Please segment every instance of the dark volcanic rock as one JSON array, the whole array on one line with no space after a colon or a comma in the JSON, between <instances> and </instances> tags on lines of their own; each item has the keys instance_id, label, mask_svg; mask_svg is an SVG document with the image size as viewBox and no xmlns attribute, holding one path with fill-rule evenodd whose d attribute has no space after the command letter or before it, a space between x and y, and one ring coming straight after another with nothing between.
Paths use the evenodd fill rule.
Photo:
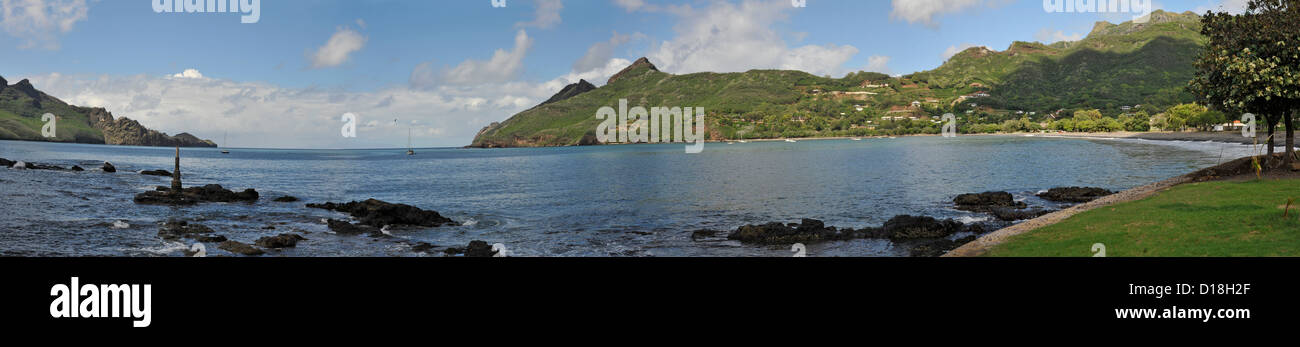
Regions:
<instances>
[{"instance_id":1,"label":"dark volcanic rock","mask_svg":"<svg viewBox=\"0 0 1300 347\"><path fill-rule=\"evenodd\" d=\"M891 240L900 240L930 238L939 238L946 237L962 230L962 223L949 219L941 221L931 217L923 216L900 215L892 218L884 223L883 230Z\"/></svg>"},{"instance_id":2,"label":"dark volcanic rock","mask_svg":"<svg viewBox=\"0 0 1300 347\"><path fill-rule=\"evenodd\" d=\"M197 204L198 200L184 194L167 191L148 191L136 195L133 200L136 204L151 205L160 205L185 206Z\"/></svg>"},{"instance_id":3,"label":"dark volcanic rock","mask_svg":"<svg viewBox=\"0 0 1300 347\"><path fill-rule=\"evenodd\" d=\"M428 252L435 248L436 246L432 244L425 242L420 242L410 247L413 252Z\"/></svg>"},{"instance_id":4,"label":"dark volcanic rock","mask_svg":"<svg viewBox=\"0 0 1300 347\"><path fill-rule=\"evenodd\" d=\"M221 242L227 241L227 238L221 235L191 235L187 237L192 239L198 242L208 243Z\"/></svg>"},{"instance_id":5,"label":"dark volcanic rock","mask_svg":"<svg viewBox=\"0 0 1300 347\"><path fill-rule=\"evenodd\" d=\"M354 235L365 234L370 237L379 238L389 237L389 235L384 234L381 228L360 224L356 224L342 220L329 219L326 221L329 229L337 234L344 235Z\"/></svg>"},{"instance_id":6,"label":"dark volcanic rock","mask_svg":"<svg viewBox=\"0 0 1300 347\"><path fill-rule=\"evenodd\" d=\"M217 184L211 184L200 187L185 188L180 192L175 192L165 187L159 187L154 191L149 191L137 194L133 201L138 204L155 205L191 205L201 202L253 202L259 199L259 194L253 189L247 189L241 192L236 192L228 190Z\"/></svg>"},{"instance_id":7,"label":"dark volcanic rock","mask_svg":"<svg viewBox=\"0 0 1300 347\"><path fill-rule=\"evenodd\" d=\"M265 248L278 248L295 247L298 241L307 240L303 236L290 233L284 233L276 236L264 237L258 239L255 243L258 246Z\"/></svg>"},{"instance_id":8,"label":"dark volcanic rock","mask_svg":"<svg viewBox=\"0 0 1300 347\"><path fill-rule=\"evenodd\" d=\"M48 170L63 171L69 169L59 166L55 165L51 165L39 164L27 162L18 162L13 164L22 163L25 169L34 170Z\"/></svg>"},{"instance_id":9,"label":"dark volcanic rock","mask_svg":"<svg viewBox=\"0 0 1300 347\"><path fill-rule=\"evenodd\" d=\"M236 241L224 241L219 244L217 248L238 254L252 256L264 254L262 250L247 244Z\"/></svg>"},{"instance_id":10,"label":"dark volcanic rock","mask_svg":"<svg viewBox=\"0 0 1300 347\"><path fill-rule=\"evenodd\" d=\"M451 247L444 250L444 253L451 255L464 254L465 257L491 257L495 256L497 252L492 250L492 246L487 243L487 242L479 240L472 241L464 248Z\"/></svg>"},{"instance_id":11,"label":"dark volcanic rock","mask_svg":"<svg viewBox=\"0 0 1300 347\"><path fill-rule=\"evenodd\" d=\"M259 199L259 195L255 190L250 188L240 192L235 192L225 189L221 185L215 184L211 184L200 187L194 187L183 189L184 194L193 196L200 201L211 202L252 202Z\"/></svg>"},{"instance_id":12,"label":"dark volcanic rock","mask_svg":"<svg viewBox=\"0 0 1300 347\"><path fill-rule=\"evenodd\" d=\"M1005 221L1013 221L1031 219L1054 212L1055 211L1037 208L1033 209L1019 209L1000 207L990 209L990 213L1000 220Z\"/></svg>"},{"instance_id":13,"label":"dark volcanic rock","mask_svg":"<svg viewBox=\"0 0 1300 347\"><path fill-rule=\"evenodd\" d=\"M165 240L177 240L181 238L192 238L200 234L208 234L214 232L214 230L205 226L198 224L192 224L186 221L168 220L160 230L158 235Z\"/></svg>"},{"instance_id":14,"label":"dark volcanic rock","mask_svg":"<svg viewBox=\"0 0 1300 347\"><path fill-rule=\"evenodd\" d=\"M970 236L956 240L943 239L926 242L915 246L910 250L909 255L912 257L937 257L942 255L965 244L975 240L976 236Z\"/></svg>"},{"instance_id":15,"label":"dark volcanic rock","mask_svg":"<svg viewBox=\"0 0 1300 347\"><path fill-rule=\"evenodd\" d=\"M432 227L438 227L445 224L452 225L460 224L435 212L404 204L395 204L373 199L360 202L355 201L342 204L328 202L321 204L308 204L307 207L324 209L348 213L362 224L379 228L388 225L410 225Z\"/></svg>"},{"instance_id":16,"label":"dark volcanic rock","mask_svg":"<svg viewBox=\"0 0 1300 347\"><path fill-rule=\"evenodd\" d=\"M4 158L0 158L0 166L5 167L11 167L16 163L15 161L11 161Z\"/></svg>"},{"instance_id":17,"label":"dark volcanic rock","mask_svg":"<svg viewBox=\"0 0 1300 347\"><path fill-rule=\"evenodd\" d=\"M144 170L146 171L141 171L140 174L145 175L157 176L170 177L172 176L172 173L166 170Z\"/></svg>"},{"instance_id":18,"label":"dark volcanic rock","mask_svg":"<svg viewBox=\"0 0 1300 347\"><path fill-rule=\"evenodd\" d=\"M478 240L474 240L469 243L465 249L464 253L466 257L491 257L495 256L497 252L493 250L491 245L484 241Z\"/></svg>"},{"instance_id":19,"label":"dark volcanic rock","mask_svg":"<svg viewBox=\"0 0 1300 347\"><path fill-rule=\"evenodd\" d=\"M659 71L655 65L650 62L647 58L643 57L633 62L632 64L610 77L607 81L607 86L623 78L631 76L632 73L642 68L646 68L650 71Z\"/></svg>"},{"instance_id":20,"label":"dark volcanic rock","mask_svg":"<svg viewBox=\"0 0 1300 347\"><path fill-rule=\"evenodd\" d=\"M536 106L537 107L565 100L584 93L597 89L597 87L581 78L578 83L569 84L556 94L544 102Z\"/></svg>"},{"instance_id":21,"label":"dark volcanic rock","mask_svg":"<svg viewBox=\"0 0 1300 347\"><path fill-rule=\"evenodd\" d=\"M86 171L82 168L79 166L74 165L70 170L76 172Z\"/></svg>"},{"instance_id":22,"label":"dark volcanic rock","mask_svg":"<svg viewBox=\"0 0 1300 347\"><path fill-rule=\"evenodd\" d=\"M715 237L724 231L709 229L700 229L692 232L691 237L692 241L698 241L702 239L706 239Z\"/></svg>"},{"instance_id":23,"label":"dark volcanic rock","mask_svg":"<svg viewBox=\"0 0 1300 347\"><path fill-rule=\"evenodd\" d=\"M813 219L804 219L799 223L793 223L785 224L774 222L758 225L745 225L730 233L726 238L747 243L774 245L780 245L798 243L808 243L835 240L845 240L861 238L880 238L885 235L881 229L869 229L855 230L850 228L838 229L834 227L826 227L822 221ZM703 236L698 230L692 237Z\"/></svg>"},{"instance_id":24,"label":"dark volcanic rock","mask_svg":"<svg viewBox=\"0 0 1300 347\"><path fill-rule=\"evenodd\" d=\"M104 162L100 170L106 173L115 173L116 169L114 165L113 165L109 162Z\"/></svg>"},{"instance_id":25,"label":"dark volcanic rock","mask_svg":"<svg viewBox=\"0 0 1300 347\"><path fill-rule=\"evenodd\" d=\"M1113 194L1113 192L1102 188L1086 187L1062 187L1060 188L1053 188L1046 192L1036 195L1039 197L1051 201L1077 203L1088 202L1104 196Z\"/></svg>"},{"instance_id":26,"label":"dark volcanic rock","mask_svg":"<svg viewBox=\"0 0 1300 347\"><path fill-rule=\"evenodd\" d=\"M327 224L328 228L338 234L345 235L352 235L364 233L374 233L379 231L371 227L362 227L343 220L328 219Z\"/></svg>"},{"instance_id":27,"label":"dark volcanic rock","mask_svg":"<svg viewBox=\"0 0 1300 347\"><path fill-rule=\"evenodd\" d=\"M995 207L1024 208L1028 206L1023 202L1017 202L1011 194L1006 192L983 192L985 193L967 194L962 194L953 199L957 209L976 212L986 212Z\"/></svg>"},{"instance_id":28,"label":"dark volcanic rock","mask_svg":"<svg viewBox=\"0 0 1300 347\"><path fill-rule=\"evenodd\" d=\"M272 201L279 202L294 202L299 201L299 199L295 197L291 196L282 196L277 198L276 198Z\"/></svg>"}]
</instances>

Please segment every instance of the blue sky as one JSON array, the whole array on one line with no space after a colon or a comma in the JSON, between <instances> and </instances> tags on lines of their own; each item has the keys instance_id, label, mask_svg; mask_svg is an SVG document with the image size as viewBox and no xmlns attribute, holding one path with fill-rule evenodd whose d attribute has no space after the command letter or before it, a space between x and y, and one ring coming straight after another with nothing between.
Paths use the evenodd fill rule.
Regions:
<instances>
[{"instance_id":1,"label":"blue sky","mask_svg":"<svg viewBox=\"0 0 1300 347\"><path fill-rule=\"evenodd\" d=\"M12 81L28 77L41 89L74 104L102 107L168 133L187 131L215 140L228 131L235 147L352 148L404 146L406 129L414 128L419 146L457 146L467 144L477 130L546 99L564 85L584 77L597 84L637 57L646 56L668 73L745 71L754 68L795 69L838 76L857 69L903 74L936 68L952 53L971 45L1003 50L1014 40L1050 42L1081 39L1097 21L1131 21L1133 13L1048 13L1040 0L807 0L805 8L793 7L790 0L506 0L506 8L494 8L489 0L260 0L260 21L240 24L240 13L155 13L150 0L0 0L5 11L0 23L0 75ZM1155 0L1155 7L1170 11L1200 11L1221 6L1239 9L1241 0ZM339 136L340 115L349 111L361 117L358 137Z\"/></svg>"}]
</instances>

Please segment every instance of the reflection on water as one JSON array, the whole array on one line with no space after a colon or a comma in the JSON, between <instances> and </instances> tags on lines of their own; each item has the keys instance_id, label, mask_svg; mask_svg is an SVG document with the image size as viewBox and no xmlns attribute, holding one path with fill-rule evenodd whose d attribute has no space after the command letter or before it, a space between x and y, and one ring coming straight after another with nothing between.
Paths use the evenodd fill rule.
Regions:
<instances>
[{"instance_id":1,"label":"reflection on water","mask_svg":"<svg viewBox=\"0 0 1300 347\"><path fill-rule=\"evenodd\" d=\"M744 224L817 218L840 227L876 226L898 213L977 220L985 217L948 208L953 195L999 189L1039 204L1033 193L1056 186L1095 186L1115 190L1136 187L1251 153L1245 145L992 136L963 136L951 140L942 137L709 144L701 154L685 155L678 144L529 149L421 149L416 156L405 156L405 150L284 150L234 149L226 156L213 149L184 149L182 163L186 186L216 183L232 189L256 188L264 197L255 204L209 204L185 208L134 205L132 195L167 183L169 178L138 175L135 171L170 168L173 149L0 141L0 158L96 168L105 160L116 164L119 173L0 170L0 205L8 216L0 221L0 255L44 255L177 256L185 245L162 242L157 236L158 224L172 217L199 222L234 240L246 242L284 232L302 232L310 239L277 254L292 256L414 256L407 245L392 241L329 234L321 218L343 218L339 213L303 208L305 202L346 201L374 198L436 210L458 221L474 220L473 225L445 228L410 228L394 231L396 237L450 247L478 239L507 245L512 255L545 256L789 256L789 248L745 246L732 242L692 242L689 233L702 227L729 230ZM906 252L878 239L809 245L809 256L896 256ZM300 197L303 203L276 203L270 200L283 194ZM123 230L112 227L120 219L131 225Z\"/></svg>"}]
</instances>

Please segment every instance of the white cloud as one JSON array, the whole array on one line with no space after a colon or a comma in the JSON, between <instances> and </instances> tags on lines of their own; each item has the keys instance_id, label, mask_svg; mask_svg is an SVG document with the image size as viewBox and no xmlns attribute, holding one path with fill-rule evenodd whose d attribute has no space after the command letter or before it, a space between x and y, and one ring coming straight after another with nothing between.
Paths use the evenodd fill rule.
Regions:
<instances>
[{"instance_id":1,"label":"white cloud","mask_svg":"<svg viewBox=\"0 0 1300 347\"><path fill-rule=\"evenodd\" d=\"M1236 14L1244 13L1248 7L1248 0L1225 0L1221 1L1215 1L1215 4L1200 6L1193 11L1199 14L1203 14L1208 11L1225 12Z\"/></svg>"},{"instance_id":2,"label":"white cloud","mask_svg":"<svg viewBox=\"0 0 1300 347\"><path fill-rule=\"evenodd\" d=\"M368 39L350 28L340 26L325 44L318 48L316 52L310 55L311 68L322 68L335 67L347 62L351 54L362 49Z\"/></svg>"},{"instance_id":3,"label":"white cloud","mask_svg":"<svg viewBox=\"0 0 1300 347\"><path fill-rule=\"evenodd\" d=\"M170 76L174 78L199 79L203 79L204 77L202 73L195 69L187 69L182 72Z\"/></svg>"},{"instance_id":4,"label":"white cloud","mask_svg":"<svg viewBox=\"0 0 1300 347\"><path fill-rule=\"evenodd\" d=\"M0 24L6 33L23 41L19 48L26 49L39 46L46 49L55 50L59 49L58 35L66 33L72 30L77 22L87 20L88 6L85 0L0 0Z\"/></svg>"},{"instance_id":5,"label":"white cloud","mask_svg":"<svg viewBox=\"0 0 1300 347\"><path fill-rule=\"evenodd\" d=\"M862 70L870 72L876 72L888 74L893 71L887 66L892 57L886 56L872 56L868 58L868 63L866 67Z\"/></svg>"},{"instance_id":6,"label":"white cloud","mask_svg":"<svg viewBox=\"0 0 1300 347\"><path fill-rule=\"evenodd\" d=\"M665 11L677 16L678 21L674 28L677 36L670 40L659 43L652 47L647 57L662 70L673 73L688 73L705 71L720 72L736 72L759 68L799 69L816 75L844 73L843 64L858 53L858 49L848 45L808 45L791 48L772 27L776 22L787 20L786 11L792 8L788 2L776 1L763 2L747 0L739 4L727 2L714 2L708 9L693 11L685 7Z\"/></svg>"},{"instance_id":7,"label":"white cloud","mask_svg":"<svg viewBox=\"0 0 1300 347\"><path fill-rule=\"evenodd\" d=\"M973 47L977 47L977 45L969 43L961 43L963 44L951 46L944 51L941 55L944 61L946 61L955 55L965 50Z\"/></svg>"},{"instance_id":8,"label":"white cloud","mask_svg":"<svg viewBox=\"0 0 1300 347\"><path fill-rule=\"evenodd\" d=\"M609 61L613 57L615 48L628 42L634 39L644 38L645 37L642 33L626 34L621 34L614 32L609 40L595 43L588 50L584 56L574 63L573 68L574 71L587 71L601 67Z\"/></svg>"},{"instance_id":9,"label":"white cloud","mask_svg":"<svg viewBox=\"0 0 1300 347\"><path fill-rule=\"evenodd\" d=\"M644 0L612 0L616 5L623 8L628 12L633 12L638 10L647 5Z\"/></svg>"},{"instance_id":10,"label":"white cloud","mask_svg":"<svg viewBox=\"0 0 1300 347\"><path fill-rule=\"evenodd\" d=\"M532 46L533 40L527 35L526 31L521 29L516 34L513 50L498 49L488 61L470 59L465 60L455 67L441 72L434 71L433 62L425 62L418 65L413 71L410 78L410 85L417 88L430 88L440 83L456 85L473 85L505 82L512 80L520 74L524 68L523 60Z\"/></svg>"},{"instance_id":11,"label":"white cloud","mask_svg":"<svg viewBox=\"0 0 1300 347\"><path fill-rule=\"evenodd\" d=\"M530 22L521 22L516 24L516 27L535 27L543 29L550 28L557 24L561 23L562 19L560 13L563 8L562 0L535 0L536 10L536 16L534 20Z\"/></svg>"},{"instance_id":12,"label":"white cloud","mask_svg":"<svg viewBox=\"0 0 1300 347\"><path fill-rule=\"evenodd\" d=\"M960 12L979 5L985 5L990 7L1001 6L1009 1L1003 0L892 0L892 6L891 17L904 20L910 23L920 23L932 27L938 27L934 20L937 15Z\"/></svg>"},{"instance_id":13,"label":"white cloud","mask_svg":"<svg viewBox=\"0 0 1300 347\"><path fill-rule=\"evenodd\" d=\"M1061 41L1080 41L1085 36L1081 33L1065 34L1065 32L1060 30L1053 31L1047 28L1043 28L1035 35L1035 39L1040 42L1049 44Z\"/></svg>"},{"instance_id":14,"label":"white cloud","mask_svg":"<svg viewBox=\"0 0 1300 347\"><path fill-rule=\"evenodd\" d=\"M106 108L117 117L130 117L150 128L171 134L189 132L203 138L213 139L228 131L232 146L296 148L352 148L405 147L408 124L413 124L416 146L460 146L468 144L479 129L537 104L554 94L572 77L588 77L575 74L540 83L508 82L474 86L445 86L423 90L400 87L358 92L310 88L285 88L261 82L239 82L215 78L195 79L140 75L116 76L48 74L28 77L39 89L74 105ZM358 115L358 138L350 139L340 137L341 115L350 112ZM401 126L393 125L393 119L400 119Z\"/></svg>"}]
</instances>

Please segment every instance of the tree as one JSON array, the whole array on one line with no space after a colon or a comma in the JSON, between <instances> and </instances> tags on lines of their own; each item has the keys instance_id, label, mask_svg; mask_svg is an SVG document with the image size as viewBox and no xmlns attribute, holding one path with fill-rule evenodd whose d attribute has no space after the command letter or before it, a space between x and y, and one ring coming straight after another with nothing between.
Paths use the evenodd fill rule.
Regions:
<instances>
[{"instance_id":1,"label":"tree","mask_svg":"<svg viewBox=\"0 0 1300 347\"><path fill-rule=\"evenodd\" d=\"M1209 110L1204 106L1193 104L1181 104L1168 108L1165 113L1167 118L1167 122L1171 129L1176 129L1179 131L1185 130L1186 126L1195 126L1196 122Z\"/></svg>"},{"instance_id":2,"label":"tree","mask_svg":"<svg viewBox=\"0 0 1300 347\"><path fill-rule=\"evenodd\" d=\"M1188 88L1201 101L1230 112L1250 112L1263 114L1269 135L1268 150L1271 160L1274 146L1273 130L1280 121L1286 126L1286 154L1283 162L1290 165L1294 159L1293 118L1300 108L1300 24L1300 0L1249 0L1246 13L1238 15L1209 12L1202 19L1202 33L1209 39L1204 51L1196 63L1197 73Z\"/></svg>"},{"instance_id":3,"label":"tree","mask_svg":"<svg viewBox=\"0 0 1300 347\"><path fill-rule=\"evenodd\" d=\"M1151 119L1147 112L1143 111L1140 111L1131 115L1124 115L1119 118L1119 122L1123 124L1124 131L1143 132L1150 130Z\"/></svg>"},{"instance_id":4,"label":"tree","mask_svg":"<svg viewBox=\"0 0 1300 347\"><path fill-rule=\"evenodd\" d=\"M1089 110L1079 110L1075 111L1073 116L1076 121L1083 120L1097 121L1102 120L1103 116L1099 110L1095 109Z\"/></svg>"}]
</instances>

